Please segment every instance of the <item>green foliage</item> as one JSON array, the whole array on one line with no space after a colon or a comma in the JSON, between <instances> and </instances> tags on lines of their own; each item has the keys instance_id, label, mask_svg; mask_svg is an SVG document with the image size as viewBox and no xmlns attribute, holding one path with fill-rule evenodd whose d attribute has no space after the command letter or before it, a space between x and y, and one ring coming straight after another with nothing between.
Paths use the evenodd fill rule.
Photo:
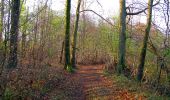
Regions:
<instances>
[{"instance_id":1,"label":"green foliage","mask_svg":"<svg viewBox=\"0 0 170 100\"><path fill-rule=\"evenodd\" d=\"M13 92L10 88L6 88L4 96L4 100L12 100L12 99L14 95L13 96Z\"/></svg>"},{"instance_id":2,"label":"green foliage","mask_svg":"<svg viewBox=\"0 0 170 100\"><path fill-rule=\"evenodd\" d=\"M48 56L51 57L53 56L54 52L53 48L49 48L48 51Z\"/></svg>"},{"instance_id":3,"label":"green foliage","mask_svg":"<svg viewBox=\"0 0 170 100\"><path fill-rule=\"evenodd\" d=\"M21 0L19 1L22 3L21 10L20 15L23 15L24 14L26 10L26 6L25 3L23 3L25 1Z\"/></svg>"},{"instance_id":4,"label":"green foliage","mask_svg":"<svg viewBox=\"0 0 170 100\"><path fill-rule=\"evenodd\" d=\"M73 73L74 71L71 65L67 65L67 68L66 68L68 72Z\"/></svg>"},{"instance_id":5,"label":"green foliage","mask_svg":"<svg viewBox=\"0 0 170 100\"><path fill-rule=\"evenodd\" d=\"M166 54L166 57L170 58L170 49L168 48L164 50L163 53L165 56Z\"/></svg>"},{"instance_id":6,"label":"green foliage","mask_svg":"<svg viewBox=\"0 0 170 100\"><path fill-rule=\"evenodd\" d=\"M63 16L53 15L53 17L51 21L50 22L50 23L54 29L54 31L61 31L63 24Z\"/></svg>"},{"instance_id":7,"label":"green foliage","mask_svg":"<svg viewBox=\"0 0 170 100\"><path fill-rule=\"evenodd\" d=\"M125 89L129 91L129 92L133 92L134 94L143 95L145 97L147 98L145 99L152 100L169 100L170 98L170 97L166 96L162 96L158 94L160 93L155 93L154 89L148 88L148 85L146 84L140 84L135 80L132 79L130 80L126 77L124 75L120 75L112 74L112 75L106 72L104 74L109 77L112 78L113 82L122 89Z\"/></svg>"},{"instance_id":8,"label":"green foliage","mask_svg":"<svg viewBox=\"0 0 170 100\"><path fill-rule=\"evenodd\" d=\"M99 26L99 34L98 32L99 38L96 38L96 40L101 40L96 43L99 43L101 47L102 46L107 52L109 52L113 54L114 52L115 54L118 48L118 34L117 30L115 30L113 31L111 27L107 26L104 24L103 24Z\"/></svg>"},{"instance_id":9,"label":"green foliage","mask_svg":"<svg viewBox=\"0 0 170 100\"><path fill-rule=\"evenodd\" d=\"M117 57L118 45L118 41L119 41L118 37L119 35L117 27L117 23L115 26L111 26L107 23L103 21L100 21L97 26L93 26L93 24L91 23L87 23L86 21L86 24L88 24L85 29L88 31L86 33L82 33L80 30L84 29L83 28L80 24L79 31L78 45L79 51L77 53L79 56L78 62L86 64L92 64L103 63L107 62L107 61L110 56L115 57ZM80 23L81 24L82 24L81 20ZM90 26L92 27L89 27Z\"/></svg>"},{"instance_id":10,"label":"green foliage","mask_svg":"<svg viewBox=\"0 0 170 100\"><path fill-rule=\"evenodd\" d=\"M30 66L26 68L32 67L31 62L32 61L31 56L38 56L45 55L45 60L44 59L39 62L38 63L39 57L36 57L35 61L36 65L34 71L40 70L40 73L34 72L38 78L34 82L32 86L38 89L43 95L49 91L49 87L43 86L40 81L48 80L50 75L48 68L52 67L50 62L49 66L41 66L41 69L37 69L44 61L53 60L53 62L57 62L60 54L62 42L64 39L64 16L50 9L50 7L47 7L36 16L34 17L31 15L36 15L43 6L36 8L36 11L32 12L28 12L24 4L21 9L20 20L20 26L21 24L20 31L22 34L25 30L27 35L26 42L27 58L23 58L23 70L28 62ZM119 34L119 26L118 24L119 20L119 16L113 16L114 24L112 27L107 23L101 20L97 24L89 17L87 15L84 22L80 17L80 25L78 31L78 40L77 45L78 43L77 52L77 62L81 64L81 62L88 64L105 64L112 61L112 57L117 59L118 54ZM127 29L126 47L127 51L126 54L126 58L127 66L131 68L134 72L137 68L139 58L139 54L141 49L141 42L143 39L143 33L138 29L133 28L131 33L131 29ZM157 75L156 60L156 56L152 52L148 51L146 56L145 69L145 75L144 79L151 81L155 81ZM126 88L130 91L141 92L143 89L140 90L138 83L135 82L135 80L130 80L126 77L122 75L118 76L112 76L113 80L122 88L122 87ZM161 32L157 32L156 36L150 36L152 41L156 48L160 48L163 42L164 37ZM6 100L11 100L14 92L7 87L5 95ZM170 81L170 77L165 78L166 76L164 70L162 76L161 74L161 79L160 83L169 85L167 81ZM28 95L35 96L34 92L30 91L26 89L21 92L21 97L24 97ZM167 55L168 62L170 58L170 49L165 49L160 51L162 55L163 54ZM71 65L67 65L66 70L71 73L75 71ZM65 94L60 91L62 95L57 95L55 99L59 99L63 98ZM0 43L0 52L4 50L4 45ZM105 69L104 75L111 76ZM73 23L70 23L72 29L69 31L72 32L73 30ZM150 99L156 99L154 95L151 95ZM27 22L27 21L27 16L32 19ZM45 38L41 40L42 32ZM150 93L143 93L149 97ZM41 22L45 22L41 27ZM34 42L35 36L36 34L36 39ZM43 48L42 52L39 51ZM37 23L38 27L35 27ZM139 34L133 34L135 33L141 33ZM60 65L54 65L57 66L62 66ZM28 76L32 74L26 75ZM53 57L58 56L55 58ZM55 73L57 72L52 72ZM157 97L160 98L162 97Z\"/></svg>"},{"instance_id":11,"label":"green foliage","mask_svg":"<svg viewBox=\"0 0 170 100\"><path fill-rule=\"evenodd\" d=\"M148 100L169 100L170 98L168 97L163 96L159 96L152 94L153 95L149 95Z\"/></svg>"},{"instance_id":12,"label":"green foliage","mask_svg":"<svg viewBox=\"0 0 170 100\"><path fill-rule=\"evenodd\" d=\"M1 41L0 46L0 55L1 55L5 52L9 52L8 43L6 48L3 41L2 43Z\"/></svg>"}]
</instances>

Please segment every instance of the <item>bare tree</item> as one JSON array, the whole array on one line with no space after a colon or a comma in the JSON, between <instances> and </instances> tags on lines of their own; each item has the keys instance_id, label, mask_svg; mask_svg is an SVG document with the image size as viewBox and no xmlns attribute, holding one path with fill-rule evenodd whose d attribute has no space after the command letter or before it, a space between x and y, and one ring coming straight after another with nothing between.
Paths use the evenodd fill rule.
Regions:
<instances>
[{"instance_id":1,"label":"bare tree","mask_svg":"<svg viewBox=\"0 0 170 100\"><path fill-rule=\"evenodd\" d=\"M11 20L11 24L10 39L10 53L8 62L8 66L6 67L10 68L14 68L17 67L17 50L18 42L17 44L18 40L18 33L19 27L18 29L19 23L20 9L20 0L14 0L12 1L12 5Z\"/></svg>"},{"instance_id":2,"label":"bare tree","mask_svg":"<svg viewBox=\"0 0 170 100\"><path fill-rule=\"evenodd\" d=\"M118 61L118 65L117 69L118 73L122 73L123 69L124 71L125 65L125 59L126 45L126 0L120 0L120 18L119 22L120 20L119 26L120 24L119 29L120 33L119 34L119 52Z\"/></svg>"},{"instance_id":3,"label":"bare tree","mask_svg":"<svg viewBox=\"0 0 170 100\"><path fill-rule=\"evenodd\" d=\"M74 32L73 43L72 50L73 48L72 53L72 61L71 59L72 63L72 67L76 67L76 50L77 38L77 34L79 22L79 14L81 2L81 0L78 0L78 3L76 13L76 18Z\"/></svg>"},{"instance_id":4,"label":"bare tree","mask_svg":"<svg viewBox=\"0 0 170 100\"><path fill-rule=\"evenodd\" d=\"M0 43L2 40L2 36L4 27L3 22L4 24L3 20L4 22L4 0L1 0L1 22L0 35Z\"/></svg>"},{"instance_id":5,"label":"bare tree","mask_svg":"<svg viewBox=\"0 0 170 100\"><path fill-rule=\"evenodd\" d=\"M137 80L140 81L141 81L143 77L143 73L145 62L146 53L147 49L147 44L148 40L151 27L152 15L153 0L148 0L148 11L147 22L147 26L145 30L145 34L143 42L142 49L140 55L140 61L139 59L140 62L138 67Z\"/></svg>"},{"instance_id":6,"label":"bare tree","mask_svg":"<svg viewBox=\"0 0 170 100\"><path fill-rule=\"evenodd\" d=\"M66 3L66 18L65 22L66 20L65 25L65 68L64 66L65 69L72 66L69 65L71 64L70 61L70 16L71 4L71 0L67 0Z\"/></svg>"}]
</instances>

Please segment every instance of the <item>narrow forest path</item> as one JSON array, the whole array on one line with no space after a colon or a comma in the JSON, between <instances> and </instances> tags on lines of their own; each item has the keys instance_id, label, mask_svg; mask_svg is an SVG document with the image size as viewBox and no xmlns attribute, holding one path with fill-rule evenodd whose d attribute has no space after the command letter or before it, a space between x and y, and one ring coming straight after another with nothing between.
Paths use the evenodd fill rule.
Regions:
<instances>
[{"instance_id":1,"label":"narrow forest path","mask_svg":"<svg viewBox=\"0 0 170 100\"><path fill-rule=\"evenodd\" d=\"M65 77L64 80L64 81L59 82L60 84L50 92L48 94L48 98L50 99L43 99L46 100L145 100L144 98L138 95L138 94L131 91L131 92L124 88L112 78L110 77L105 76L103 72L104 66L105 65L91 65L87 66L81 65L82 66L78 66L78 68L75 73L71 73L65 72L66 79ZM127 84L125 83L124 83L125 85Z\"/></svg>"},{"instance_id":2,"label":"narrow forest path","mask_svg":"<svg viewBox=\"0 0 170 100\"><path fill-rule=\"evenodd\" d=\"M119 87L110 79L103 75L103 73L104 65L95 65L91 66L79 66L79 68L75 75L75 77L77 77L82 85L83 89L84 99L87 100L135 100L135 97L131 94L126 91L127 90L122 90L121 87Z\"/></svg>"},{"instance_id":3,"label":"narrow forest path","mask_svg":"<svg viewBox=\"0 0 170 100\"><path fill-rule=\"evenodd\" d=\"M83 92L85 96L85 100L113 100L113 98L117 99L114 96L118 93L114 86L113 82L105 77L104 78L103 71L103 65L96 65L94 66L80 66L78 72L77 71L77 76L78 76L83 86Z\"/></svg>"}]
</instances>

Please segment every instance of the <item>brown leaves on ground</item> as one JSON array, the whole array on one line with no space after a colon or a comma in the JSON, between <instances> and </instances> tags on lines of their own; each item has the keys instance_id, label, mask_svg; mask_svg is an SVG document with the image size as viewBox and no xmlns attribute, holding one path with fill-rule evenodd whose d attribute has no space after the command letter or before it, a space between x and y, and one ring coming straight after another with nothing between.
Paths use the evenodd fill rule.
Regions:
<instances>
[{"instance_id":1,"label":"brown leaves on ground","mask_svg":"<svg viewBox=\"0 0 170 100\"><path fill-rule=\"evenodd\" d=\"M137 100L145 100L145 98L141 96L130 92L125 89L122 88L115 83L110 79L106 77L103 75L103 71L104 65L95 65L91 66L80 66L78 67L79 69L75 75L74 77L76 77L83 87L83 92L85 96L85 98L81 100Z\"/></svg>"},{"instance_id":2,"label":"brown leaves on ground","mask_svg":"<svg viewBox=\"0 0 170 100\"><path fill-rule=\"evenodd\" d=\"M29 64L23 64L28 66L23 66L22 69L18 69L13 71L10 76L10 80L8 84L8 92L12 93L12 100L19 99L21 98L25 100L77 100L137 100L135 99L141 100L145 100L145 98L141 96L134 93L132 93L126 90L114 83L114 81L107 77L103 75L103 73L104 65L81 66L80 65L75 73L69 73L65 71L64 71L62 66L52 63L50 65L48 64L42 64L37 67L33 68L29 67L28 68Z\"/></svg>"}]
</instances>

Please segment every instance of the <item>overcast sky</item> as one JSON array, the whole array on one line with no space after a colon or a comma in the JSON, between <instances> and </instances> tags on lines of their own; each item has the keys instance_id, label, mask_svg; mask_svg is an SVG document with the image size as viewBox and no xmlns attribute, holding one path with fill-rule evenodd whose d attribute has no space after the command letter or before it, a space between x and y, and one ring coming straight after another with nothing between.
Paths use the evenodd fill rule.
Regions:
<instances>
[{"instance_id":1,"label":"overcast sky","mask_svg":"<svg viewBox=\"0 0 170 100\"><path fill-rule=\"evenodd\" d=\"M87 2L86 6L87 8L85 9L89 9L93 10L105 18L113 18L114 16L118 16L119 14L119 0L84 0ZM49 4L51 1L51 6L53 10L60 12L62 12L64 15L65 4L66 0L48 0ZM31 0L27 0L27 7L28 5L31 10L33 8L34 4L38 4L37 3L41 4L41 2L40 1L46 2L46 0ZM147 6L147 2L148 0L127 0L127 2L131 4L132 1L135 2L140 3L138 2L146 3L145 5L144 3L144 7L143 7L139 5L136 6L140 9L146 8L145 7ZM75 14L76 10L77 2L79 0L71 0L72 5L71 8L71 13L74 14ZM146 17L145 15L143 16L135 16L135 21L134 19L135 23L137 21L143 22L141 23L146 23ZM163 20L158 16L156 19L155 17L156 21L154 22L159 23L161 22L161 25L159 26L164 26ZM90 17L94 19L99 19L99 17L94 14L90 12L88 12L88 15L92 16ZM156 11L154 11L154 15L161 15L160 14L160 13ZM101 4L99 4L95 1L97 1ZM156 2L158 0L154 1ZM129 4L125 5L128 6L128 5Z\"/></svg>"},{"instance_id":2,"label":"overcast sky","mask_svg":"<svg viewBox=\"0 0 170 100\"><path fill-rule=\"evenodd\" d=\"M93 10L104 17L105 18L113 18L114 16L118 16L119 14L119 0L86 0L87 4L86 5L87 8L85 9L89 9ZM52 9L56 11L63 12L65 8L65 4L66 0L48 0L49 2L53 2L51 4ZM39 3L41 2L39 1L44 1L44 2L47 0L27 0L27 4L31 10L32 7L33 9L33 5ZM71 0L72 5L71 10L72 14L75 14L76 10L77 2L79 0ZM87 12L91 17L95 19L99 19L100 18L91 12ZM146 22L146 18L144 17L137 17L137 19L144 23ZM134 1L136 0L127 0L129 2ZM147 0L139 0L142 1L142 2ZM97 1L101 4L99 4L95 1Z\"/></svg>"},{"instance_id":3,"label":"overcast sky","mask_svg":"<svg viewBox=\"0 0 170 100\"><path fill-rule=\"evenodd\" d=\"M119 0L98 0L99 1L101 5L99 5L96 1L96 0L86 0L87 2L86 7L87 5L87 9L91 9L100 14L104 17L106 18L107 17L111 17L117 15L118 15L119 9ZM63 11L65 8L65 4L66 0L52 0L52 9L56 11ZM31 10L32 7L33 9L33 5L37 3L37 1L41 2L39 1L41 0L28 0L27 4ZM74 15L76 8L77 4L77 0L71 0L72 4L72 6L71 10ZM45 1L47 0L42 0ZM95 17L97 17L96 15Z\"/></svg>"},{"instance_id":4,"label":"overcast sky","mask_svg":"<svg viewBox=\"0 0 170 100\"><path fill-rule=\"evenodd\" d=\"M91 9L102 15L106 17L110 16L117 15L119 11L119 0L98 0L101 5L100 5L95 1L97 0L86 0L87 2L86 7L88 8L86 9ZM59 4L60 2L60 6L59 8L54 5L53 8L57 10L57 9L61 9L60 7L64 8L63 3L64 2L65 4L65 0L53 0L57 3L55 4ZM75 9L77 4L77 0L72 0L72 11L76 12L75 11Z\"/></svg>"}]
</instances>

